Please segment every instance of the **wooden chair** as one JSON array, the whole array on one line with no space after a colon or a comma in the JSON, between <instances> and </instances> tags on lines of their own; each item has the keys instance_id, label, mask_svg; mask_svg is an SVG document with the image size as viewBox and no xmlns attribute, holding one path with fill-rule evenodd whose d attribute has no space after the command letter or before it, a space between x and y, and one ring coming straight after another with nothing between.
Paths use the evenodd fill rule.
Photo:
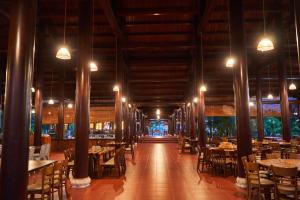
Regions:
<instances>
[{"instance_id":1,"label":"wooden chair","mask_svg":"<svg viewBox=\"0 0 300 200\"><path fill-rule=\"evenodd\" d=\"M184 150L189 150L190 153L192 151L192 147L188 142L187 143L183 137L181 143L180 141L181 145L181 152L183 153L186 151Z\"/></svg>"},{"instance_id":2,"label":"wooden chair","mask_svg":"<svg viewBox=\"0 0 300 200\"><path fill-rule=\"evenodd\" d=\"M40 180L35 183L28 185L27 190L28 195L29 195L31 200L36 199L40 199L44 200L46 196L48 198L46 199L51 199L52 190L53 178L53 165L51 165L42 169L42 176L41 180ZM36 197L35 195L40 195L40 197Z\"/></svg>"},{"instance_id":3,"label":"wooden chair","mask_svg":"<svg viewBox=\"0 0 300 200\"><path fill-rule=\"evenodd\" d=\"M281 157L281 153L279 152L273 152L275 153L266 154L266 158L269 159L280 159Z\"/></svg>"},{"instance_id":4,"label":"wooden chair","mask_svg":"<svg viewBox=\"0 0 300 200\"><path fill-rule=\"evenodd\" d=\"M289 153L289 157L288 155L289 159L300 159L300 154L294 153Z\"/></svg>"},{"instance_id":5,"label":"wooden chair","mask_svg":"<svg viewBox=\"0 0 300 200\"><path fill-rule=\"evenodd\" d=\"M65 151L64 149L64 154L65 160L69 160L68 161L67 176L69 176L70 172L73 171L74 165L74 153L73 149L66 149Z\"/></svg>"},{"instance_id":6,"label":"wooden chair","mask_svg":"<svg viewBox=\"0 0 300 200\"><path fill-rule=\"evenodd\" d=\"M272 189L274 186L274 182L268 179L264 178L261 177L259 171L259 167L257 163L254 162L242 161L245 162L245 169L247 181L248 200L249 199L253 198L252 197L253 190L256 189L258 190L258 199L261 199L261 195L264 194L269 193Z\"/></svg>"},{"instance_id":7,"label":"wooden chair","mask_svg":"<svg viewBox=\"0 0 300 200\"><path fill-rule=\"evenodd\" d=\"M291 168L285 168L273 166L271 167L273 174L273 179L275 183L275 199L297 199L299 198L298 191L297 176L298 172L297 167Z\"/></svg>"},{"instance_id":8,"label":"wooden chair","mask_svg":"<svg viewBox=\"0 0 300 200\"><path fill-rule=\"evenodd\" d=\"M205 162L205 158L204 160L206 152L206 147L201 147L199 144L198 148L199 150L198 154L197 167L197 171L198 171L200 170L200 166L201 164L201 171L202 173L204 168Z\"/></svg>"},{"instance_id":9,"label":"wooden chair","mask_svg":"<svg viewBox=\"0 0 300 200\"><path fill-rule=\"evenodd\" d=\"M212 166L214 173L217 173L218 171L222 171L224 177L226 174L227 169L230 169L231 164L232 164L230 159L227 159L226 156L225 151L221 149L213 149L211 152Z\"/></svg>"},{"instance_id":10,"label":"wooden chair","mask_svg":"<svg viewBox=\"0 0 300 200\"><path fill-rule=\"evenodd\" d=\"M133 160L135 155L134 150L134 146L132 141L130 141L127 145L126 143L125 149L125 153L130 153Z\"/></svg>"},{"instance_id":11,"label":"wooden chair","mask_svg":"<svg viewBox=\"0 0 300 200\"><path fill-rule=\"evenodd\" d=\"M58 194L59 200L62 200L63 198L63 176L64 170L63 172L64 163L62 162L57 162L54 164L53 173L54 175L52 189L52 199L54 199L54 193L57 192Z\"/></svg>"},{"instance_id":12,"label":"wooden chair","mask_svg":"<svg viewBox=\"0 0 300 200\"><path fill-rule=\"evenodd\" d=\"M105 168L113 169L117 172L118 176L121 176L121 174L125 174L126 170L125 153L125 149L126 148L122 147L118 149L117 149L115 153L114 157L105 162L100 164L101 170L101 177L103 174L103 172Z\"/></svg>"}]
</instances>

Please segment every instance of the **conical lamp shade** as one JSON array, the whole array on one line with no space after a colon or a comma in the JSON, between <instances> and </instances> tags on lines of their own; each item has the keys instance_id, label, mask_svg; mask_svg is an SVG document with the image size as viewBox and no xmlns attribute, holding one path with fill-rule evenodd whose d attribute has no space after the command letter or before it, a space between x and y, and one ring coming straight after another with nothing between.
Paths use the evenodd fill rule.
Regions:
<instances>
[{"instance_id":1,"label":"conical lamp shade","mask_svg":"<svg viewBox=\"0 0 300 200\"><path fill-rule=\"evenodd\" d=\"M234 66L236 62L234 58L233 57L229 57L226 62L226 66L227 68L231 68L234 67Z\"/></svg>"},{"instance_id":2,"label":"conical lamp shade","mask_svg":"<svg viewBox=\"0 0 300 200\"><path fill-rule=\"evenodd\" d=\"M262 52L269 51L274 49L274 45L271 39L270 39L266 37L263 37L265 38L261 39L259 43L258 42L257 50Z\"/></svg>"},{"instance_id":3,"label":"conical lamp shade","mask_svg":"<svg viewBox=\"0 0 300 200\"><path fill-rule=\"evenodd\" d=\"M71 55L68 49L69 48L63 47L62 47L57 51L56 58L64 60L68 60L71 59Z\"/></svg>"},{"instance_id":4,"label":"conical lamp shade","mask_svg":"<svg viewBox=\"0 0 300 200\"><path fill-rule=\"evenodd\" d=\"M271 100L274 98L272 94L268 94L267 98Z\"/></svg>"},{"instance_id":5,"label":"conical lamp shade","mask_svg":"<svg viewBox=\"0 0 300 200\"><path fill-rule=\"evenodd\" d=\"M54 104L54 100L53 99L49 99L48 103L49 105L53 105Z\"/></svg>"},{"instance_id":6,"label":"conical lamp shade","mask_svg":"<svg viewBox=\"0 0 300 200\"><path fill-rule=\"evenodd\" d=\"M205 85L201 85L200 88L200 92L206 92L207 90L206 86Z\"/></svg>"},{"instance_id":7,"label":"conical lamp shade","mask_svg":"<svg viewBox=\"0 0 300 200\"><path fill-rule=\"evenodd\" d=\"M98 71L98 67L95 62L91 61L93 62L90 62L90 71L93 72Z\"/></svg>"},{"instance_id":8,"label":"conical lamp shade","mask_svg":"<svg viewBox=\"0 0 300 200\"><path fill-rule=\"evenodd\" d=\"M289 86L289 90L296 90L297 88L295 84L293 83L292 82Z\"/></svg>"}]
</instances>

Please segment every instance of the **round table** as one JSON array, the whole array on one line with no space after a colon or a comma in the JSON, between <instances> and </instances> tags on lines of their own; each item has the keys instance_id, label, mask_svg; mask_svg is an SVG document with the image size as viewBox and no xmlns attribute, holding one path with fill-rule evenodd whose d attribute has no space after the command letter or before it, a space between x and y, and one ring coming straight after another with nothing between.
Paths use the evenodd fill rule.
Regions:
<instances>
[{"instance_id":1,"label":"round table","mask_svg":"<svg viewBox=\"0 0 300 200\"><path fill-rule=\"evenodd\" d=\"M281 167L285 168L284 167L288 168L293 167L297 167L299 172L300 170L300 160L298 159L268 159L264 160L261 160L257 161L258 164L263 166L266 167L271 167L273 165L277 167Z\"/></svg>"}]
</instances>

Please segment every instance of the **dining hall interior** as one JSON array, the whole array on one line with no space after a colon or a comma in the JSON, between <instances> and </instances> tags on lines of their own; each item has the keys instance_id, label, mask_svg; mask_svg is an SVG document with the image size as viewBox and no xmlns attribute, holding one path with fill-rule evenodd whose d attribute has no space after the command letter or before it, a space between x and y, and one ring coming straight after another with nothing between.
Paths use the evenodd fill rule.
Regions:
<instances>
[{"instance_id":1,"label":"dining hall interior","mask_svg":"<svg viewBox=\"0 0 300 200\"><path fill-rule=\"evenodd\" d=\"M59 200L130 200L134 199L179 200L219 199L226 200L255 199L300 199L300 50L299 46L300 0L125 0L0 0L0 200L44 199Z\"/></svg>"}]
</instances>

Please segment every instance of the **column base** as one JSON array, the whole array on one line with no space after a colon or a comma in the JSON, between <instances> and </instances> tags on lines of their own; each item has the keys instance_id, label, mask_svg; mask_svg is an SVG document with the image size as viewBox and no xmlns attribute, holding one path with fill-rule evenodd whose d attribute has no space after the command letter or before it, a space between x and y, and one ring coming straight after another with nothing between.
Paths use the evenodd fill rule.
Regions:
<instances>
[{"instance_id":1,"label":"column base","mask_svg":"<svg viewBox=\"0 0 300 200\"><path fill-rule=\"evenodd\" d=\"M238 177L236 179L236 185L241 188L247 188L247 182L246 178Z\"/></svg>"},{"instance_id":2,"label":"column base","mask_svg":"<svg viewBox=\"0 0 300 200\"><path fill-rule=\"evenodd\" d=\"M70 181L72 186L72 188L85 188L89 186L91 182L91 181L90 177L82 178L77 179L75 178L71 175L70 177Z\"/></svg>"}]
</instances>

